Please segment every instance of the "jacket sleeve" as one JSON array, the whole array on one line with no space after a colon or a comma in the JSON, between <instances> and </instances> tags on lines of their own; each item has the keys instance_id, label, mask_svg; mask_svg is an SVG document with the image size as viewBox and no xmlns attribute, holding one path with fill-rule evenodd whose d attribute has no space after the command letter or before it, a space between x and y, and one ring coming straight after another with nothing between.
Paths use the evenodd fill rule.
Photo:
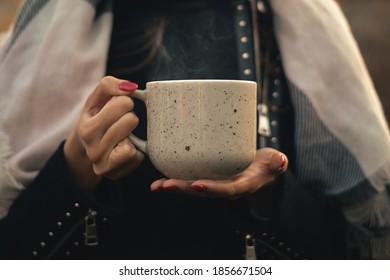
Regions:
<instances>
[{"instance_id":1,"label":"jacket sleeve","mask_svg":"<svg viewBox=\"0 0 390 280\"><path fill-rule=\"evenodd\" d=\"M104 221L110 216L116 215L121 211L119 206L114 209L99 203L91 196L82 192L80 188L73 184L67 170L63 153L63 142L46 164L37 177L15 201L11 207L7 216L0 221L0 259L35 259L64 258L71 253L74 258L87 247L95 244L95 225L100 221ZM113 194L113 200L119 200L119 185L111 181L105 181L101 184L108 185ZM111 205L121 205L117 201Z\"/></svg>"}]
</instances>

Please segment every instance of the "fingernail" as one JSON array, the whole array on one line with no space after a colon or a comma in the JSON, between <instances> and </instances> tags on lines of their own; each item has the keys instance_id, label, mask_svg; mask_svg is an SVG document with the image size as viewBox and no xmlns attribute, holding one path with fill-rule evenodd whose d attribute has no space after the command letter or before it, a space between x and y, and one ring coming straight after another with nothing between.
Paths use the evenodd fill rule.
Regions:
<instances>
[{"instance_id":1,"label":"fingernail","mask_svg":"<svg viewBox=\"0 0 390 280\"><path fill-rule=\"evenodd\" d=\"M137 89L138 87L139 86L135 83L127 81L123 81L119 83L119 89L123 91L133 91Z\"/></svg>"},{"instance_id":2,"label":"fingernail","mask_svg":"<svg viewBox=\"0 0 390 280\"><path fill-rule=\"evenodd\" d=\"M286 157L282 154L280 156L281 163L279 169L278 167L278 172L282 172L287 162L287 161Z\"/></svg>"},{"instance_id":3,"label":"fingernail","mask_svg":"<svg viewBox=\"0 0 390 280\"><path fill-rule=\"evenodd\" d=\"M202 185L192 185L191 187L194 191L201 192L205 191L207 188L206 186Z\"/></svg>"},{"instance_id":4,"label":"fingernail","mask_svg":"<svg viewBox=\"0 0 390 280\"><path fill-rule=\"evenodd\" d=\"M164 190L162 187L157 187L159 188L151 189L152 192L160 192Z\"/></svg>"},{"instance_id":5,"label":"fingernail","mask_svg":"<svg viewBox=\"0 0 390 280\"><path fill-rule=\"evenodd\" d=\"M169 191L175 191L179 189L175 186L167 186L162 188L164 189L162 190Z\"/></svg>"}]
</instances>

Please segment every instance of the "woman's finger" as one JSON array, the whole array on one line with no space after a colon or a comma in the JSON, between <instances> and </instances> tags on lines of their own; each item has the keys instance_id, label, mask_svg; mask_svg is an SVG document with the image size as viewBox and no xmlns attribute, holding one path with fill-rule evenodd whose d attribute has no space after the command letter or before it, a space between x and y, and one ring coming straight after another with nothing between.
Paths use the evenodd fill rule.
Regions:
<instances>
[{"instance_id":1,"label":"woman's finger","mask_svg":"<svg viewBox=\"0 0 390 280\"><path fill-rule=\"evenodd\" d=\"M121 118L111 125L105 132L98 145L102 147L105 150L110 151L120 142L126 138L128 138L128 136L137 126L139 122L138 118L134 112L129 112L124 114Z\"/></svg>"},{"instance_id":2,"label":"woman's finger","mask_svg":"<svg viewBox=\"0 0 390 280\"><path fill-rule=\"evenodd\" d=\"M122 146L129 146L130 150L136 149L128 138L129 133L137 126L138 122L138 118L133 112L129 112L111 126L102 137L101 141L95 143L95 145L89 146L86 149L87 155L93 162L97 170L111 170L117 167L113 165L109 166L109 159L113 152L118 152L122 148L127 149ZM102 171L98 172L102 174Z\"/></svg>"},{"instance_id":3,"label":"woman's finger","mask_svg":"<svg viewBox=\"0 0 390 280\"><path fill-rule=\"evenodd\" d=\"M100 111L89 119L89 122L93 122L97 124L99 131L96 131L102 135L112 126L112 124L119 120L124 115L129 112L131 112L134 108L134 102L130 97L126 96L115 96L110 99Z\"/></svg>"},{"instance_id":4,"label":"woman's finger","mask_svg":"<svg viewBox=\"0 0 390 280\"><path fill-rule=\"evenodd\" d=\"M242 196L243 195L253 193L263 186L272 182L281 174L286 171L288 164L288 160L286 156L278 151L270 148L265 148L257 151L257 152L254 162L245 170L236 176L231 180L226 181L204 180L197 180L191 184L191 189L202 193L220 197L228 197L234 199Z\"/></svg>"},{"instance_id":5,"label":"woman's finger","mask_svg":"<svg viewBox=\"0 0 390 280\"><path fill-rule=\"evenodd\" d=\"M93 116L85 114L79 126L79 134L83 142L87 145L95 146L99 143L110 127L133 109L134 105L133 101L129 97L125 96L119 97L114 97L98 112ZM123 137L118 140L121 140L125 137Z\"/></svg>"},{"instance_id":6,"label":"woman's finger","mask_svg":"<svg viewBox=\"0 0 390 280\"><path fill-rule=\"evenodd\" d=\"M155 192L160 191L164 190L163 189L162 186L165 181L169 179L165 178L162 178L158 180L157 180L152 183L150 187L151 191Z\"/></svg>"},{"instance_id":7,"label":"woman's finger","mask_svg":"<svg viewBox=\"0 0 390 280\"><path fill-rule=\"evenodd\" d=\"M126 138L117 144L115 148L111 150L106 161L99 162L93 166L94 170L97 175L104 176L111 179L117 179L129 173L137 168L144 158L144 154L136 148L128 138Z\"/></svg>"},{"instance_id":8,"label":"woman's finger","mask_svg":"<svg viewBox=\"0 0 390 280\"><path fill-rule=\"evenodd\" d=\"M288 161L285 155L273 149L266 148L257 151L255 159L251 165L247 169L228 180L199 180L192 182L172 179L160 181L159 184L152 184L152 189L160 188L162 190L166 190L200 196L211 197L227 197L233 199L240 197L244 195L256 192L259 188L272 182L282 173L287 169Z\"/></svg>"},{"instance_id":9,"label":"woman's finger","mask_svg":"<svg viewBox=\"0 0 390 280\"><path fill-rule=\"evenodd\" d=\"M100 82L100 83L93 92L88 98L84 107L85 111L93 115L97 112L114 96L128 95L129 93L134 91L138 88L137 84L124 80L118 79L114 77L110 76L105 76Z\"/></svg>"}]
</instances>

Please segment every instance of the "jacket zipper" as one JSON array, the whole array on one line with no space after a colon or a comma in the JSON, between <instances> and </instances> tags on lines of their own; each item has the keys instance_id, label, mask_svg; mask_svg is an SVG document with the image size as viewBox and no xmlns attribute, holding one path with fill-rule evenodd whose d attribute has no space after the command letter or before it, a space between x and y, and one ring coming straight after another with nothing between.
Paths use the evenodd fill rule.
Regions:
<instances>
[{"instance_id":1,"label":"jacket zipper","mask_svg":"<svg viewBox=\"0 0 390 280\"><path fill-rule=\"evenodd\" d=\"M58 251L61 247L77 229L78 228L84 223L85 223L85 245L88 246L96 246L98 245L97 234L97 230L96 219L97 213L94 209L89 209L87 215L79 220L77 222L61 239L57 244L51 251L46 258L47 259L51 259Z\"/></svg>"},{"instance_id":2,"label":"jacket zipper","mask_svg":"<svg viewBox=\"0 0 390 280\"><path fill-rule=\"evenodd\" d=\"M257 259L256 252L255 241L254 237L250 234L247 234L245 237L245 259L248 260L255 260Z\"/></svg>"},{"instance_id":3,"label":"jacket zipper","mask_svg":"<svg viewBox=\"0 0 390 280\"><path fill-rule=\"evenodd\" d=\"M88 246L97 246L98 244L97 231L96 219L97 215L97 211L90 209L89 210L87 215L85 218L85 245Z\"/></svg>"},{"instance_id":4,"label":"jacket zipper","mask_svg":"<svg viewBox=\"0 0 390 280\"><path fill-rule=\"evenodd\" d=\"M256 0L248 0L250 4L251 15L253 31L253 43L255 63L255 79L257 83L258 105L257 109L259 118L258 121L258 133L260 136L260 147L266 147L266 138L270 136L271 134L268 105L266 85L262 84L261 61L259 30L257 14L257 7Z\"/></svg>"}]
</instances>

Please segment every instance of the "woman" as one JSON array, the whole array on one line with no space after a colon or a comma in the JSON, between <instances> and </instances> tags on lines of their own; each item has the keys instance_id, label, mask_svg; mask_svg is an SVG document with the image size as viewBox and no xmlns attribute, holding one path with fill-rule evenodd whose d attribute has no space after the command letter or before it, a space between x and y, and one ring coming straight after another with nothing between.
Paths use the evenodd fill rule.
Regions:
<instances>
[{"instance_id":1,"label":"woman","mask_svg":"<svg viewBox=\"0 0 390 280\"><path fill-rule=\"evenodd\" d=\"M1 195L4 217L1 222L1 258L206 259L271 258L376 258L380 252L373 245L388 240L389 204L386 186L389 182L389 133L382 111L360 56L337 6L331 1L230 1L208 1L86 1L27 1L21 11L12 36L3 50L1 60L2 130L9 139L12 151L5 159ZM142 105L129 98L138 85L143 89L147 81L169 79L203 79L253 79L259 84L259 148L253 165L230 181L200 180L192 183L174 179L165 179L127 138L129 132L145 137L145 112ZM379 151L370 145L372 137L378 140ZM274 38L273 22L281 55Z\"/></svg>"}]
</instances>

